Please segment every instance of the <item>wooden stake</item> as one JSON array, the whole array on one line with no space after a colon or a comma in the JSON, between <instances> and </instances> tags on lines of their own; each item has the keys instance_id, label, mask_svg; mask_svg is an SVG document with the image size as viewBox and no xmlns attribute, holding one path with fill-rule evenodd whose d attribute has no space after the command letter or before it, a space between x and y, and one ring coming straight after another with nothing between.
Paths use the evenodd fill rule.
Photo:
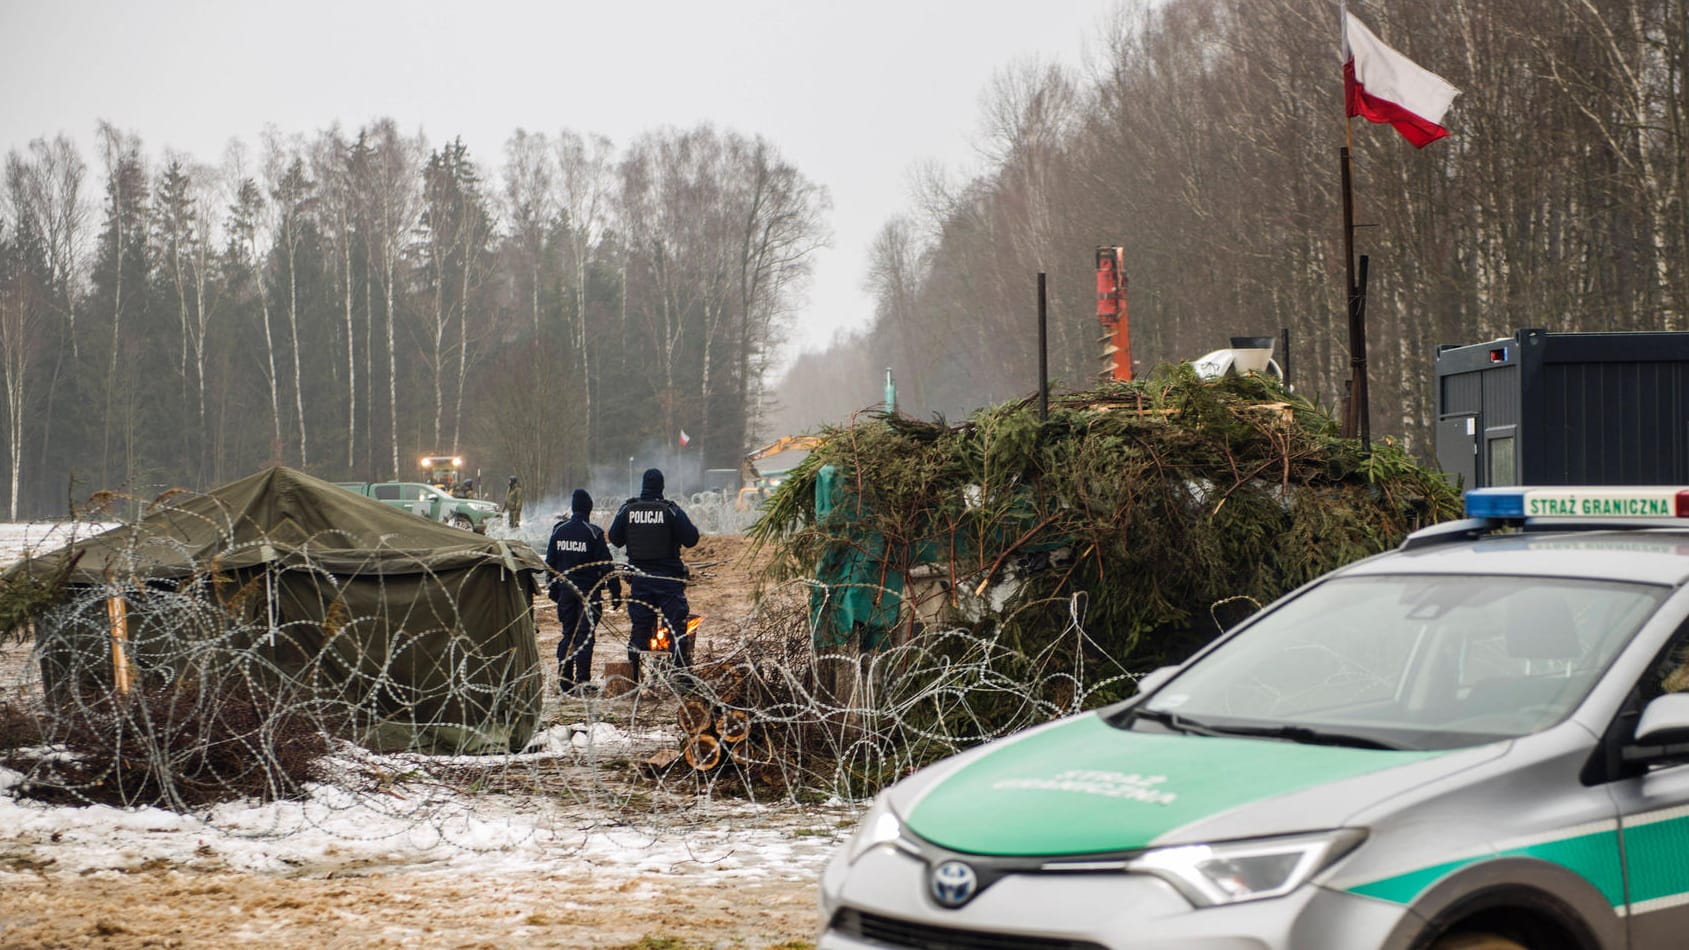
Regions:
<instances>
[{"instance_id":1,"label":"wooden stake","mask_svg":"<svg viewBox=\"0 0 1689 950\"><path fill-rule=\"evenodd\" d=\"M112 655L114 686L119 696L127 696L132 687L132 673L126 653L127 631L127 621L126 602L121 596L108 597L108 613L112 643Z\"/></svg>"}]
</instances>

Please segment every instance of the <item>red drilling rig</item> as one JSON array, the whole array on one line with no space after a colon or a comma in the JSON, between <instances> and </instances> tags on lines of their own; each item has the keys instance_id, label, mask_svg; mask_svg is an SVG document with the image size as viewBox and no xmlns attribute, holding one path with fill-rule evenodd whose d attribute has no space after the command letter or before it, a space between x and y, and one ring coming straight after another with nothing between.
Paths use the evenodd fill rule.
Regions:
<instances>
[{"instance_id":1,"label":"red drilling rig","mask_svg":"<svg viewBox=\"0 0 1689 950\"><path fill-rule=\"evenodd\" d=\"M1132 361L1126 295L1128 281L1124 266L1123 246L1104 246L1096 250L1097 316L1105 334L1099 339L1104 365L1098 376L1116 381L1129 381L1133 379Z\"/></svg>"}]
</instances>

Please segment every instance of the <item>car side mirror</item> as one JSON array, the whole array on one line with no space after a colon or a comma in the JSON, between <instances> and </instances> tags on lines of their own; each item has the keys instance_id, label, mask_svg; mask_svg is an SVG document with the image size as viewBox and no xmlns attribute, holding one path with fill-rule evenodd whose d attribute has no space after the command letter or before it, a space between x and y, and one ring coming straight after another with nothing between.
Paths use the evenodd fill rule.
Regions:
<instances>
[{"instance_id":1,"label":"car side mirror","mask_svg":"<svg viewBox=\"0 0 1689 950\"><path fill-rule=\"evenodd\" d=\"M1170 665L1158 668L1138 679L1137 684L1139 695L1145 695L1155 690L1168 681L1179 670L1178 666Z\"/></svg>"},{"instance_id":2,"label":"car side mirror","mask_svg":"<svg viewBox=\"0 0 1689 950\"><path fill-rule=\"evenodd\" d=\"M1689 693L1668 693L1651 700L1644 709L1637 725L1634 742L1639 745L1663 745L1689 742Z\"/></svg>"},{"instance_id":3,"label":"car side mirror","mask_svg":"<svg viewBox=\"0 0 1689 950\"><path fill-rule=\"evenodd\" d=\"M1689 694L1670 693L1657 697L1649 702L1640 715L1633 741L1625 745L1619 750L1622 761L1631 765L1649 766L1689 762Z\"/></svg>"}]
</instances>

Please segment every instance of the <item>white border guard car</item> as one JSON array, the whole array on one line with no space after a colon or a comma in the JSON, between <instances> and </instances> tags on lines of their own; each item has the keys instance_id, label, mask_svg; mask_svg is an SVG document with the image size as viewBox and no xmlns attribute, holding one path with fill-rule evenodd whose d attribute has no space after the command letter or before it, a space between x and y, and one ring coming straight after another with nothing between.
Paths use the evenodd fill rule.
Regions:
<instances>
[{"instance_id":1,"label":"white border guard car","mask_svg":"<svg viewBox=\"0 0 1689 950\"><path fill-rule=\"evenodd\" d=\"M1339 569L1287 595L1178 666L1146 675L1133 699L989 743L924 769L881 794L821 877L823 950L906 948L1101 950L1105 948L1434 948L1689 948L1689 488L1485 488L1467 494L1467 518L1413 533L1400 548Z\"/></svg>"}]
</instances>

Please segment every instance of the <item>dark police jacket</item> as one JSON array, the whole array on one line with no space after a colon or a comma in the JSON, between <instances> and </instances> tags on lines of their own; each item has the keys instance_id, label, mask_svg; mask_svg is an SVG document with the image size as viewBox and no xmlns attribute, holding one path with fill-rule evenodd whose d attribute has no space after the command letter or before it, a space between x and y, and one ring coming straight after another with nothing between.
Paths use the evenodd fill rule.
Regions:
<instances>
[{"instance_id":1,"label":"dark police jacket","mask_svg":"<svg viewBox=\"0 0 1689 950\"><path fill-rule=\"evenodd\" d=\"M680 557L680 548L696 546L700 537L699 531L677 504L663 498L661 494L647 491L623 504L609 528L608 537L610 543L627 549L629 563L642 572L676 578L686 578L687 571Z\"/></svg>"},{"instance_id":2,"label":"dark police jacket","mask_svg":"<svg viewBox=\"0 0 1689 950\"><path fill-rule=\"evenodd\" d=\"M566 595L584 601L602 602L601 583L607 576L613 602L621 600L621 584L602 530L577 514L558 522L552 531L546 548L545 561L548 567L562 575L561 579L554 576L547 590L552 600L561 601Z\"/></svg>"}]
</instances>

